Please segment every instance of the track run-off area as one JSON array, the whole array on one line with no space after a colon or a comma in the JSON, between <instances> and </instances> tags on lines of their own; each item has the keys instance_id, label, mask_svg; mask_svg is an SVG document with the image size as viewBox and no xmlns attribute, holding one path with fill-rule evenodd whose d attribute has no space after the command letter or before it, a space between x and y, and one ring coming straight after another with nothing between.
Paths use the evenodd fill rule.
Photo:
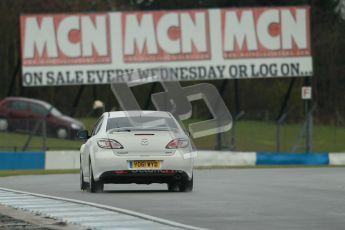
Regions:
<instances>
[{"instance_id":1,"label":"track run-off area","mask_svg":"<svg viewBox=\"0 0 345 230\"><path fill-rule=\"evenodd\" d=\"M42 175L6 177L0 178L0 187L47 195L79 200L124 209L197 227L211 229L241 229L245 230L252 229L258 230L277 229L318 229L322 230L329 229L339 230L344 229L345 223L345 167L321 167L309 168L266 168L232 169L194 170L194 191L190 193L168 192L166 184L140 185L106 185L104 193L91 194L79 190L79 174Z\"/></svg>"}]
</instances>

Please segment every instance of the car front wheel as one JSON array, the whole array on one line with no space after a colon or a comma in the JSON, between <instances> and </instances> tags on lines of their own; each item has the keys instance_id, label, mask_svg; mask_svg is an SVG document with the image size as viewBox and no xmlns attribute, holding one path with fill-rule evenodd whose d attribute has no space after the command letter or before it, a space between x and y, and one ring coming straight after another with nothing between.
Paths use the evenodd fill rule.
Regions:
<instances>
[{"instance_id":1,"label":"car front wheel","mask_svg":"<svg viewBox=\"0 0 345 230\"><path fill-rule=\"evenodd\" d=\"M168 191L171 192L175 192L179 190L179 187L177 183L175 182L170 182L166 185L168 185Z\"/></svg>"},{"instance_id":2,"label":"car front wheel","mask_svg":"<svg viewBox=\"0 0 345 230\"><path fill-rule=\"evenodd\" d=\"M100 182L95 181L94 179L92 167L91 161L90 160L89 169L89 178L90 180L88 188L89 192L94 193L96 193L103 192L104 188L104 184Z\"/></svg>"},{"instance_id":3,"label":"car front wheel","mask_svg":"<svg viewBox=\"0 0 345 230\"><path fill-rule=\"evenodd\" d=\"M7 131L9 127L8 120L5 118L0 118L0 131Z\"/></svg>"},{"instance_id":4,"label":"car front wheel","mask_svg":"<svg viewBox=\"0 0 345 230\"><path fill-rule=\"evenodd\" d=\"M59 128L56 130L56 136L60 139L66 139L68 135L68 132L66 128L61 128L63 127Z\"/></svg>"}]
</instances>

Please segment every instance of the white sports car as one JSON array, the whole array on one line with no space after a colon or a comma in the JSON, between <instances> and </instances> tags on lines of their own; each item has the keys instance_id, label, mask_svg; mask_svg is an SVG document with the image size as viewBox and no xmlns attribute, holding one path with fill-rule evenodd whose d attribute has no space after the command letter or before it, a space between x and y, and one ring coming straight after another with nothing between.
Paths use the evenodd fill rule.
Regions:
<instances>
[{"instance_id":1,"label":"white sports car","mask_svg":"<svg viewBox=\"0 0 345 230\"><path fill-rule=\"evenodd\" d=\"M80 148L80 186L81 190L87 189L91 192L102 192L105 184L109 183L118 184L138 183L136 184L167 183L169 191L178 191L185 192L192 191L193 187L193 176L194 152L191 141L188 134L183 130L171 113L159 111L119 111L115 112L106 112L99 118L90 136L87 130L80 131L78 134L79 138L87 140Z\"/></svg>"}]
</instances>

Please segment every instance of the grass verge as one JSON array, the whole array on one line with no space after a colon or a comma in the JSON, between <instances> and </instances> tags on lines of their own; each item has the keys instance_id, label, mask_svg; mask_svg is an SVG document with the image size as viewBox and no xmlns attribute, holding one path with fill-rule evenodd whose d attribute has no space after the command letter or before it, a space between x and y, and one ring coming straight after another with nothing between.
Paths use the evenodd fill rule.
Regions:
<instances>
[{"instance_id":1,"label":"grass verge","mask_svg":"<svg viewBox=\"0 0 345 230\"><path fill-rule=\"evenodd\" d=\"M274 122L242 120L237 122L234 128L236 129L236 136L234 140L231 130L222 134L223 144L225 149L229 149L235 139L235 151L263 151L272 152L276 151L276 125ZM345 152L345 127L318 125L314 125L313 132L313 152ZM301 131L302 124L286 124L281 127L281 152L291 152L292 148L296 143ZM0 132L0 151L21 151L28 138L27 134L8 133ZM78 150L83 142L79 140L63 140L55 138L47 138L47 146L49 150ZM212 135L194 139L194 143L198 149L214 149L216 142L216 135ZM28 151L36 151L42 149L42 138L38 136L34 136L29 146ZM81 118L80 120L84 123L90 132L97 118ZM302 138L297 148L296 152L304 152L305 138ZM199 121L190 119L183 122L187 129L188 124Z\"/></svg>"}]
</instances>

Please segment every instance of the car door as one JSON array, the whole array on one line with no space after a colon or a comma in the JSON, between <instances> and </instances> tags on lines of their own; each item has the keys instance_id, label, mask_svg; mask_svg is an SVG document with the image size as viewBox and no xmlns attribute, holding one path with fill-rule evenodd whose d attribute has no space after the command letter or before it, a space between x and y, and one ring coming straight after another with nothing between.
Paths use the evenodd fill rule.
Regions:
<instances>
[{"instance_id":1,"label":"car door","mask_svg":"<svg viewBox=\"0 0 345 230\"><path fill-rule=\"evenodd\" d=\"M8 117L10 121L11 125L11 126L14 130L29 131L29 122L30 116L28 102L19 100L14 100L9 103L8 110L9 108Z\"/></svg>"},{"instance_id":2,"label":"car door","mask_svg":"<svg viewBox=\"0 0 345 230\"><path fill-rule=\"evenodd\" d=\"M47 114L48 110L41 105L37 103L32 102L28 105L30 106L29 112L30 110L30 117L29 124L30 130L32 130L37 126L35 125L39 125L39 127L43 127L41 125L44 118ZM38 133L42 132L40 131L42 130L37 130Z\"/></svg>"},{"instance_id":3,"label":"car door","mask_svg":"<svg viewBox=\"0 0 345 230\"><path fill-rule=\"evenodd\" d=\"M83 170L85 176L88 177L89 173L89 160L90 152L92 145L96 141L95 138L101 127L103 123L103 116L99 118L96 123L90 137L85 144L85 145L82 158Z\"/></svg>"}]
</instances>

